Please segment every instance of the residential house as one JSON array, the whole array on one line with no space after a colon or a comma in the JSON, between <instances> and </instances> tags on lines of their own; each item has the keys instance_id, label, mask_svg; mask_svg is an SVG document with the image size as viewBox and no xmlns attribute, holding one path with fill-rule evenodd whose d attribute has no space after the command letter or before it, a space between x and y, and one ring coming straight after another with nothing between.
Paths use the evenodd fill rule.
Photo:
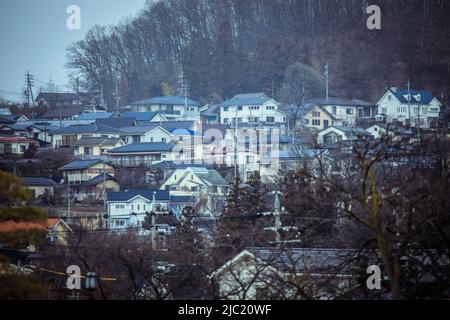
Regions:
<instances>
[{"instance_id":1,"label":"residential house","mask_svg":"<svg viewBox=\"0 0 450 320\"><path fill-rule=\"evenodd\" d=\"M47 123L40 123L38 122L31 124L27 121L28 122L20 122L13 124L6 124L0 125L0 134L6 136L16 136L28 138L33 139L39 142L40 146L43 147L51 144L52 140L52 135L49 133L54 130L59 129L59 127L50 125Z\"/></svg>"},{"instance_id":2,"label":"residential house","mask_svg":"<svg viewBox=\"0 0 450 320\"><path fill-rule=\"evenodd\" d=\"M286 117L280 110L280 104L276 101L263 93L250 93L248 94L239 94L230 99L219 104L220 110L220 123L225 124L229 124L233 126L237 123L238 124L265 126L274 126L272 125L282 126L286 126Z\"/></svg>"},{"instance_id":3,"label":"residential house","mask_svg":"<svg viewBox=\"0 0 450 320\"><path fill-rule=\"evenodd\" d=\"M95 124L81 125L73 125L55 130L51 132L53 139L53 147L68 147L75 146L78 141L83 138L101 137L108 138L119 138L122 133L123 132L119 129L108 126L102 124L94 123Z\"/></svg>"},{"instance_id":4,"label":"residential house","mask_svg":"<svg viewBox=\"0 0 450 320\"><path fill-rule=\"evenodd\" d=\"M0 108L0 116L8 115L12 115L12 114L9 108Z\"/></svg>"},{"instance_id":5,"label":"residential house","mask_svg":"<svg viewBox=\"0 0 450 320\"><path fill-rule=\"evenodd\" d=\"M2 115L0 116L2 119L6 119L15 123L20 122L29 121L29 119L24 115Z\"/></svg>"},{"instance_id":6,"label":"residential house","mask_svg":"<svg viewBox=\"0 0 450 320\"><path fill-rule=\"evenodd\" d=\"M41 222L32 222L18 221L9 220L0 222L0 232L14 232L34 230L42 231L46 232L47 238L46 245L67 245L67 238L68 234L72 232L71 228L60 218L49 218L45 221ZM27 250L33 252L37 249L33 246L27 246Z\"/></svg>"},{"instance_id":7,"label":"residential house","mask_svg":"<svg viewBox=\"0 0 450 320\"><path fill-rule=\"evenodd\" d=\"M180 96L165 96L163 97L156 97L149 99L131 103L129 107L131 110L139 112L159 112L164 114L167 119L172 119L172 120L185 118L185 119L192 115L200 116L199 110L200 106L200 103L194 100Z\"/></svg>"},{"instance_id":8,"label":"residential house","mask_svg":"<svg viewBox=\"0 0 450 320\"><path fill-rule=\"evenodd\" d=\"M67 120L75 120L81 115L85 113L89 113L90 111L85 108L87 107L75 105L73 106L72 106L57 108L47 110L44 114L40 116L40 120L58 121Z\"/></svg>"},{"instance_id":9,"label":"residential house","mask_svg":"<svg viewBox=\"0 0 450 320\"><path fill-rule=\"evenodd\" d=\"M5 155L23 155L28 148L32 145L38 147L39 143L35 140L23 137L0 137L0 154Z\"/></svg>"},{"instance_id":10,"label":"residential house","mask_svg":"<svg viewBox=\"0 0 450 320\"><path fill-rule=\"evenodd\" d=\"M436 128L438 123L442 105L440 101L428 91L424 90L413 90L390 88L377 103L378 107L378 118L388 123L402 123L403 125L424 128Z\"/></svg>"},{"instance_id":11,"label":"residential house","mask_svg":"<svg viewBox=\"0 0 450 320\"><path fill-rule=\"evenodd\" d=\"M317 143L321 145L326 144L332 144L344 141L351 141L356 140L364 136L369 136L365 130L361 128L354 128L338 126L333 126L319 132L317 135Z\"/></svg>"},{"instance_id":12,"label":"residential house","mask_svg":"<svg viewBox=\"0 0 450 320\"><path fill-rule=\"evenodd\" d=\"M119 166L130 167L147 166L167 160L172 160L172 150L175 146L173 144L160 142L151 142L149 143L135 143L112 149L107 151L109 161L114 165Z\"/></svg>"},{"instance_id":13,"label":"residential house","mask_svg":"<svg viewBox=\"0 0 450 320\"><path fill-rule=\"evenodd\" d=\"M239 253L216 270L210 276L218 285L218 293L221 299L234 300L296 299L304 299L308 297L319 300L329 300L338 298L358 286L355 275L356 266L352 262L358 254L358 250L334 249L290 248L281 249L274 247L248 248ZM298 290L300 285L303 290Z\"/></svg>"},{"instance_id":14,"label":"residential house","mask_svg":"<svg viewBox=\"0 0 450 320\"><path fill-rule=\"evenodd\" d=\"M150 122L157 122L166 121L168 120L166 116L163 113L159 112L135 112L127 111L121 113L121 117L128 118L134 118L139 126L141 123Z\"/></svg>"},{"instance_id":15,"label":"residential house","mask_svg":"<svg viewBox=\"0 0 450 320\"><path fill-rule=\"evenodd\" d=\"M91 180L95 178L104 174L114 176L114 170L113 166L98 159L94 159L90 160L76 160L69 163L58 169L62 172L65 181L71 184L80 184Z\"/></svg>"},{"instance_id":16,"label":"residential house","mask_svg":"<svg viewBox=\"0 0 450 320\"><path fill-rule=\"evenodd\" d=\"M75 106L84 106L82 107L91 106L96 106L98 103L97 98L94 94L88 93L68 93L62 92L58 93L54 92L40 92L34 101L40 105L49 107L51 109L62 109L69 108Z\"/></svg>"},{"instance_id":17,"label":"residential house","mask_svg":"<svg viewBox=\"0 0 450 320\"><path fill-rule=\"evenodd\" d=\"M38 199L40 196L45 195L53 195L54 193L54 188L56 184L53 180L48 178L42 177L23 177L22 179L24 183L25 186L30 190L32 195L32 199Z\"/></svg>"},{"instance_id":18,"label":"residential house","mask_svg":"<svg viewBox=\"0 0 450 320\"><path fill-rule=\"evenodd\" d=\"M108 192L107 196L108 224L110 229L119 229L134 228L141 229L146 216L151 212L159 213L169 210L170 199L170 195L169 191L163 190L130 190L126 192Z\"/></svg>"},{"instance_id":19,"label":"residential house","mask_svg":"<svg viewBox=\"0 0 450 320\"><path fill-rule=\"evenodd\" d=\"M120 129L124 132L121 136L123 140L126 144L138 143L153 142L160 142L167 143L172 141L172 134L168 130L163 127L159 126L156 122L155 124L151 125L131 127L127 127Z\"/></svg>"},{"instance_id":20,"label":"residential house","mask_svg":"<svg viewBox=\"0 0 450 320\"><path fill-rule=\"evenodd\" d=\"M85 137L87 138L82 138L78 140L75 144L74 155L84 157L93 156L97 156L106 155L108 150L120 147L125 145L122 139L118 138L96 137Z\"/></svg>"},{"instance_id":21,"label":"residential house","mask_svg":"<svg viewBox=\"0 0 450 320\"><path fill-rule=\"evenodd\" d=\"M365 120L375 120L377 113L377 105L372 103L356 99L349 100L338 98L330 98L328 99L314 99L307 101L307 104L315 105L321 107L335 118L334 124L338 124L344 126L354 127Z\"/></svg>"},{"instance_id":22,"label":"residential house","mask_svg":"<svg viewBox=\"0 0 450 320\"><path fill-rule=\"evenodd\" d=\"M317 131L323 130L335 124L337 120L326 108L316 104L306 104L301 107L302 109L300 113L300 119L299 123L300 127L303 127Z\"/></svg>"},{"instance_id":23,"label":"residential house","mask_svg":"<svg viewBox=\"0 0 450 320\"><path fill-rule=\"evenodd\" d=\"M202 122L206 123L207 124L217 124L219 123L220 113L220 106L216 104L212 104L214 105L206 105L200 108L200 114Z\"/></svg>"},{"instance_id":24,"label":"residential house","mask_svg":"<svg viewBox=\"0 0 450 320\"><path fill-rule=\"evenodd\" d=\"M164 182L160 188L160 190L170 190L172 195L187 196L205 195L222 197L226 196L229 184L216 170L203 167L187 167L175 170L171 176Z\"/></svg>"},{"instance_id":25,"label":"residential house","mask_svg":"<svg viewBox=\"0 0 450 320\"><path fill-rule=\"evenodd\" d=\"M105 198L105 194L109 192L116 192L120 191L120 186L114 176L107 174L101 174L89 180L85 181L78 184L71 185L71 193L76 201L83 201L87 200L96 201L103 201Z\"/></svg>"}]
</instances>

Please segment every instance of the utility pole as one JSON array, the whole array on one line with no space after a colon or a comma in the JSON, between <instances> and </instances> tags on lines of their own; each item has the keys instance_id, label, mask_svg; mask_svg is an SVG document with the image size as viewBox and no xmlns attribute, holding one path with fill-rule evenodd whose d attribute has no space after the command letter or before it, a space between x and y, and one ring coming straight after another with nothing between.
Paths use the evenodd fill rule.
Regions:
<instances>
[{"instance_id":1,"label":"utility pole","mask_svg":"<svg viewBox=\"0 0 450 320\"><path fill-rule=\"evenodd\" d=\"M156 240L156 191L154 191L153 194L152 204L151 217L151 236L152 250L155 251L156 251L157 247Z\"/></svg>"},{"instance_id":2,"label":"utility pole","mask_svg":"<svg viewBox=\"0 0 450 320\"><path fill-rule=\"evenodd\" d=\"M70 179L68 174L67 176L67 183L68 188L67 193L67 212L67 223L70 224L71 222L71 200L70 183Z\"/></svg>"},{"instance_id":3,"label":"utility pole","mask_svg":"<svg viewBox=\"0 0 450 320\"><path fill-rule=\"evenodd\" d=\"M32 88L34 84L34 76L29 73L29 71L28 70L25 76L26 88L27 88L25 92L27 106L29 107L33 107L34 109L34 98Z\"/></svg>"},{"instance_id":4,"label":"utility pole","mask_svg":"<svg viewBox=\"0 0 450 320\"><path fill-rule=\"evenodd\" d=\"M119 96L118 83L118 79L116 76L115 83L115 91L116 107L116 111L119 112L119 101L120 97Z\"/></svg>"},{"instance_id":5,"label":"utility pole","mask_svg":"<svg viewBox=\"0 0 450 320\"><path fill-rule=\"evenodd\" d=\"M329 98L329 64L327 63L324 67L324 74L326 82L326 100L330 99Z\"/></svg>"},{"instance_id":6,"label":"utility pole","mask_svg":"<svg viewBox=\"0 0 450 320\"><path fill-rule=\"evenodd\" d=\"M281 220L281 215L287 214L282 206L281 208L279 197L282 193L278 191L274 191L273 194L275 194L274 208L273 212L258 213L258 215L267 216L273 215L275 219L274 226L270 227L264 228L265 231L275 232L275 241L271 244L282 244L297 243L301 243L301 240L298 239L282 241L281 231L286 231L288 232L293 230L298 231L297 227L293 226L283 226ZM298 232L297 237L300 233Z\"/></svg>"},{"instance_id":7,"label":"utility pole","mask_svg":"<svg viewBox=\"0 0 450 320\"><path fill-rule=\"evenodd\" d=\"M421 140L420 139L420 126L421 128L420 120L421 104L421 96L419 92L418 96L419 100L418 98L418 109L417 126L417 139Z\"/></svg>"},{"instance_id":8,"label":"utility pole","mask_svg":"<svg viewBox=\"0 0 450 320\"><path fill-rule=\"evenodd\" d=\"M234 178L236 182L237 176L237 160L238 156L237 155L238 141L237 137L238 127L238 107L236 104L236 114L235 119L234 138Z\"/></svg>"},{"instance_id":9,"label":"utility pole","mask_svg":"<svg viewBox=\"0 0 450 320\"><path fill-rule=\"evenodd\" d=\"M409 78L407 83L408 97L408 119L409 127L411 124L411 97L410 86L411 84Z\"/></svg>"}]
</instances>

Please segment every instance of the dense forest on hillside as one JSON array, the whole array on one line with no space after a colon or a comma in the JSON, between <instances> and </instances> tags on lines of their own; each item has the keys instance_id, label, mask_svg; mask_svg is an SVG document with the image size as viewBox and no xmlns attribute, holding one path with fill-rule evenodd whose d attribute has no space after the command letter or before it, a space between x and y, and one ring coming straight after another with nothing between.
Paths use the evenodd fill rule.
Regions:
<instances>
[{"instance_id":1,"label":"dense forest on hillside","mask_svg":"<svg viewBox=\"0 0 450 320\"><path fill-rule=\"evenodd\" d=\"M328 63L330 67L330 89L332 95L344 98L356 98L376 101L387 86L404 86L409 78L413 87L429 89L446 104L450 98L450 1L441 0L188 0L163 0L148 3L137 16L114 26L99 26L90 30L85 39L68 47L67 67L71 69L73 79L77 77L87 90L97 90L103 87L109 105L114 104L114 91L117 78L122 105L132 101L163 94L176 93L178 77L182 68L188 81L191 97L206 103L228 98L239 92L263 91L278 98L283 83L285 71L289 65L299 62L323 74L323 65ZM368 30L366 7L374 4L381 7L381 30Z\"/></svg>"}]
</instances>

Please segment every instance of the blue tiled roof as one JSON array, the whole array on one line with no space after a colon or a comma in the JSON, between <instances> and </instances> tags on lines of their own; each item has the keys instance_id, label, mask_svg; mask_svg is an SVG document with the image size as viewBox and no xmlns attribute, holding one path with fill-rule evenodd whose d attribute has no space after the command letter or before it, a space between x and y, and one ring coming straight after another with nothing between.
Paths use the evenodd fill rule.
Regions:
<instances>
[{"instance_id":1,"label":"blue tiled roof","mask_svg":"<svg viewBox=\"0 0 450 320\"><path fill-rule=\"evenodd\" d=\"M430 103L434 98L434 97L429 91L423 90L411 90L407 90L401 89L403 90L396 90L395 92L391 90L392 94L402 103L404 104L408 104L408 94L411 94L411 103L414 104L424 104L426 105Z\"/></svg>"},{"instance_id":2,"label":"blue tiled roof","mask_svg":"<svg viewBox=\"0 0 450 320\"><path fill-rule=\"evenodd\" d=\"M196 202L196 198L192 196L170 196L170 202L175 203L194 203Z\"/></svg>"},{"instance_id":3,"label":"blue tiled roof","mask_svg":"<svg viewBox=\"0 0 450 320\"><path fill-rule=\"evenodd\" d=\"M198 132L188 129L172 128L168 128L170 129L166 129L172 134L177 135L183 135L198 136L202 136L202 134Z\"/></svg>"},{"instance_id":4,"label":"blue tiled roof","mask_svg":"<svg viewBox=\"0 0 450 320\"><path fill-rule=\"evenodd\" d=\"M135 118L137 122L138 121L149 121L153 119L158 113L159 112L131 112L127 111L122 113L122 117L131 118Z\"/></svg>"},{"instance_id":5,"label":"blue tiled roof","mask_svg":"<svg viewBox=\"0 0 450 320\"><path fill-rule=\"evenodd\" d=\"M222 107L230 106L234 106L255 105L260 105L272 99L270 98L263 93L251 93L249 94L239 94L232 98L221 103L221 104L218 105Z\"/></svg>"},{"instance_id":6,"label":"blue tiled roof","mask_svg":"<svg viewBox=\"0 0 450 320\"><path fill-rule=\"evenodd\" d=\"M23 177L22 179L24 182L26 186L53 186L56 184L55 181L52 180L48 178L40 177Z\"/></svg>"},{"instance_id":7,"label":"blue tiled roof","mask_svg":"<svg viewBox=\"0 0 450 320\"><path fill-rule=\"evenodd\" d=\"M97 124L79 125L73 125L65 127L52 131L52 134L69 134L90 133L95 133L99 132L106 133L122 133L119 129L96 123Z\"/></svg>"},{"instance_id":8,"label":"blue tiled roof","mask_svg":"<svg viewBox=\"0 0 450 320\"><path fill-rule=\"evenodd\" d=\"M102 161L98 159L94 159L92 160L76 160L69 163L59 169L60 170L76 170L89 168L89 167L101 162Z\"/></svg>"},{"instance_id":9,"label":"blue tiled roof","mask_svg":"<svg viewBox=\"0 0 450 320\"><path fill-rule=\"evenodd\" d=\"M155 142L153 143L137 143L131 144L117 148L109 150L108 153L131 153L129 152L138 153L152 152L167 151L171 151L175 145L166 143L159 142Z\"/></svg>"},{"instance_id":10,"label":"blue tiled roof","mask_svg":"<svg viewBox=\"0 0 450 320\"><path fill-rule=\"evenodd\" d=\"M90 120L105 119L110 118L115 114L111 112L96 112L94 113L88 113L82 114L76 119L81 120Z\"/></svg>"},{"instance_id":11,"label":"blue tiled roof","mask_svg":"<svg viewBox=\"0 0 450 320\"><path fill-rule=\"evenodd\" d=\"M141 196L151 201L153 197L154 192L157 192L155 197L157 201L170 201L170 196L169 191L165 190L129 190L125 192L107 192L107 201L128 201L137 196Z\"/></svg>"},{"instance_id":12,"label":"blue tiled roof","mask_svg":"<svg viewBox=\"0 0 450 320\"><path fill-rule=\"evenodd\" d=\"M180 96L165 96L163 97L156 97L149 99L143 100L136 102L131 103L131 105L184 105L185 103L185 98ZM190 106L200 106L200 103L192 99L187 98L187 105Z\"/></svg>"}]
</instances>

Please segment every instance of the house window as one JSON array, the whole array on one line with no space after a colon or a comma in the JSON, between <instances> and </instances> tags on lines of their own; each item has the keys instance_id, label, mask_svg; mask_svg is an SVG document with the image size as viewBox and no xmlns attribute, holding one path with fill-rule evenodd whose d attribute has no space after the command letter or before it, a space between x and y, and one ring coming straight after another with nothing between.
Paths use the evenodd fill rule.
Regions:
<instances>
[{"instance_id":1,"label":"house window","mask_svg":"<svg viewBox=\"0 0 450 320\"><path fill-rule=\"evenodd\" d=\"M349 115L353 115L354 114L354 110L349 108L347 109L346 110L346 114Z\"/></svg>"},{"instance_id":2,"label":"house window","mask_svg":"<svg viewBox=\"0 0 450 320\"><path fill-rule=\"evenodd\" d=\"M387 113L387 108L382 108L381 111L384 115L385 114Z\"/></svg>"},{"instance_id":3,"label":"house window","mask_svg":"<svg viewBox=\"0 0 450 320\"><path fill-rule=\"evenodd\" d=\"M242 111L243 110L243 106L238 106L238 111Z\"/></svg>"},{"instance_id":4,"label":"house window","mask_svg":"<svg viewBox=\"0 0 450 320\"><path fill-rule=\"evenodd\" d=\"M116 204L115 207L115 209L125 209L125 205L121 204Z\"/></svg>"},{"instance_id":5,"label":"house window","mask_svg":"<svg viewBox=\"0 0 450 320\"><path fill-rule=\"evenodd\" d=\"M229 118L225 118L223 119L224 123L229 123Z\"/></svg>"},{"instance_id":6,"label":"house window","mask_svg":"<svg viewBox=\"0 0 450 320\"><path fill-rule=\"evenodd\" d=\"M125 226L125 221L123 220L115 220L115 226L117 227L121 227Z\"/></svg>"},{"instance_id":7,"label":"house window","mask_svg":"<svg viewBox=\"0 0 450 320\"><path fill-rule=\"evenodd\" d=\"M142 140L139 138L142 138L138 135L134 135L136 136L132 136L132 142L134 143L138 143Z\"/></svg>"},{"instance_id":8,"label":"house window","mask_svg":"<svg viewBox=\"0 0 450 320\"><path fill-rule=\"evenodd\" d=\"M137 211L140 211L140 204L137 204Z\"/></svg>"},{"instance_id":9,"label":"house window","mask_svg":"<svg viewBox=\"0 0 450 320\"><path fill-rule=\"evenodd\" d=\"M338 107L334 106L332 108L332 112L335 116L337 113L337 108Z\"/></svg>"},{"instance_id":10,"label":"house window","mask_svg":"<svg viewBox=\"0 0 450 320\"><path fill-rule=\"evenodd\" d=\"M275 110L275 106L266 106L266 110Z\"/></svg>"},{"instance_id":11,"label":"house window","mask_svg":"<svg viewBox=\"0 0 450 320\"><path fill-rule=\"evenodd\" d=\"M146 211L146 206L147 205L143 204L143 210Z\"/></svg>"},{"instance_id":12,"label":"house window","mask_svg":"<svg viewBox=\"0 0 450 320\"><path fill-rule=\"evenodd\" d=\"M266 117L266 122L270 123L274 123L275 121L275 117Z\"/></svg>"},{"instance_id":13,"label":"house window","mask_svg":"<svg viewBox=\"0 0 450 320\"><path fill-rule=\"evenodd\" d=\"M229 111L229 107L224 107L223 110L224 112L228 112Z\"/></svg>"},{"instance_id":14,"label":"house window","mask_svg":"<svg viewBox=\"0 0 450 320\"><path fill-rule=\"evenodd\" d=\"M131 204L131 211L134 211L134 206L135 205Z\"/></svg>"},{"instance_id":15,"label":"house window","mask_svg":"<svg viewBox=\"0 0 450 320\"><path fill-rule=\"evenodd\" d=\"M322 121L318 120L314 119L313 121L312 119L312 125L315 126L320 126L321 122Z\"/></svg>"},{"instance_id":16,"label":"house window","mask_svg":"<svg viewBox=\"0 0 450 320\"><path fill-rule=\"evenodd\" d=\"M20 145L20 152L23 153L25 152L27 148L26 149L26 145Z\"/></svg>"},{"instance_id":17,"label":"house window","mask_svg":"<svg viewBox=\"0 0 450 320\"><path fill-rule=\"evenodd\" d=\"M314 111L312 113L313 118L314 117L319 118L320 116L320 112Z\"/></svg>"},{"instance_id":18,"label":"house window","mask_svg":"<svg viewBox=\"0 0 450 320\"><path fill-rule=\"evenodd\" d=\"M162 138L162 142L165 143L167 139L166 138Z\"/></svg>"}]
</instances>

